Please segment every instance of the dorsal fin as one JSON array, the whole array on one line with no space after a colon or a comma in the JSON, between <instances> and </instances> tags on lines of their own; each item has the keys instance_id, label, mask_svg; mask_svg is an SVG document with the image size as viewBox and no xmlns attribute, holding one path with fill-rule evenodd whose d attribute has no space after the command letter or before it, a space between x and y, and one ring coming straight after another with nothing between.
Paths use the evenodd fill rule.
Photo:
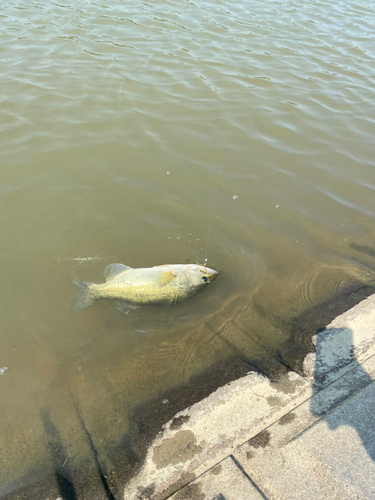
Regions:
<instances>
[{"instance_id":1,"label":"dorsal fin","mask_svg":"<svg viewBox=\"0 0 375 500\"><path fill-rule=\"evenodd\" d=\"M171 271L167 271L160 273L157 279L157 282L161 287L165 286L173 280L176 276L175 272L173 270Z\"/></svg>"},{"instance_id":2,"label":"dorsal fin","mask_svg":"<svg viewBox=\"0 0 375 500\"><path fill-rule=\"evenodd\" d=\"M114 263L116 264L111 264L106 267L103 274L107 282L108 281L114 279L116 276L125 271L132 269L131 267L118 263Z\"/></svg>"}]
</instances>

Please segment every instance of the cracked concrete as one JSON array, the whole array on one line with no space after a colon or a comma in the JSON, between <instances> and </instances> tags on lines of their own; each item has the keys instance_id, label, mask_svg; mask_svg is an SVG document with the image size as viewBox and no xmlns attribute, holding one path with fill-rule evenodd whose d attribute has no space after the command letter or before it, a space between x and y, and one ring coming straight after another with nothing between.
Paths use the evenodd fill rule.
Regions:
<instances>
[{"instance_id":1,"label":"cracked concrete","mask_svg":"<svg viewBox=\"0 0 375 500\"><path fill-rule=\"evenodd\" d=\"M155 483L155 488L149 499L167 498L165 492L175 490L182 474L193 474L197 476L230 454L234 448L256 435L263 429L287 413L293 408L307 399L312 395L312 385L294 372L290 372L283 376L276 382L270 382L265 376L253 372L219 389L205 399L180 413L174 418L186 417L177 431L174 429L173 419L165 425L162 432L157 436L148 452L145 462L139 474L126 485L124 499L137 499L136 487L147 488L149 484Z\"/></svg>"},{"instance_id":2,"label":"cracked concrete","mask_svg":"<svg viewBox=\"0 0 375 500\"><path fill-rule=\"evenodd\" d=\"M149 449L143 467L125 488L124 499L161 500L171 497L175 500L204 499L211 500L266 499L283 500L309 498L313 500L365 498L375 498L375 422L373 418L375 406L375 296L372 296L337 318L315 337L316 353L309 353L304 361L305 378L291 371L272 382L261 374L251 373L221 388L190 408L179 413L165 425ZM139 496L140 487L149 493ZM235 485L240 483L243 489L237 491Z\"/></svg>"}]
</instances>

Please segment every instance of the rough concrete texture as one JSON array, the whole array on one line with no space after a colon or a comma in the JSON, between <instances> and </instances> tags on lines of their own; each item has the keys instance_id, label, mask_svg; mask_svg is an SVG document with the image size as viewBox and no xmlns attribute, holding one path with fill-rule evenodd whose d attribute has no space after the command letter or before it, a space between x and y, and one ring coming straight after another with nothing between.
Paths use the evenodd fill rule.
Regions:
<instances>
[{"instance_id":1,"label":"rough concrete texture","mask_svg":"<svg viewBox=\"0 0 375 500\"><path fill-rule=\"evenodd\" d=\"M259 492L250 480L239 468L231 457L229 457L208 471L191 483L172 495L171 500L237 500L241 499L252 500L263 500L263 496Z\"/></svg>"},{"instance_id":2,"label":"rough concrete texture","mask_svg":"<svg viewBox=\"0 0 375 500\"><path fill-rule=\"evenodd\" d=\"M323 387L340 377L346 372L353 369L355 365L362 362L375 353L375 295L372 295L345 313L337 317L327 328L316 335L314 341L316 348L316 352L307 355L304 362L304 375L318 387Z\"/></svg>"},{"instance_id":3,"label":"rough concrete texture","mask_svg":"<svg viewBox=\"0 0 375 500\"><path fill-rule=\"evenodd\" d=\"M233 449L252 437L310 397L312 393L312 385L294 372L289 372L276 382L271 382L264 376L252 372L246 376L219 389L203 400L192 407L178 414L164 426L163 430L155 439L147 454L144 464L138 475L132 478L125 489L124 496L126 500L144 499L159 500L166 498L229 455Z\"/></svg>"},{"instance_id":4,"label":"rough concrete texture","mask_svg":"<svg viewBox=\"0 0 375 500\"><path fill-rule=\"evenodd\" d=\"M375 356L356 369L317 394L311 400L307 401L245 444L234 451L234 455L247 473L269 500L289 500L305 498L312 500L346 500L375 498L375 383L372 382L375 377ZM320 413L325 411L329 412L325 417L318 420L317 407ZM339 404L346 395L350 398L343 404ZM336 409L330 412L332 406Z\"/></svg>"},{"instance_id":5,"label":"rough concrete texture","mask_svg":"<svg viewBox=\"0 0 375 500\"><path fill-rule=\"evenodd\" d=\"M204 472L231 455L247 480L254 483L256 492L263 498L278 500L308 498L312 500L342 500L375 498L375 382L375 295L337 318L315 337L316 353L307 355L304 365L306 376L311 383L291 371L276 383L259 374L252 373L221 388L189 409L179 413L167 423L148 451L144 466L126 487L124 499L163 500L174 494L173 499L193 491L196 498L204 494ZM220 474L218 474L212 500L227 499L219 486ZM251 497L238 495L241 499Z\"/></svg>"},{"instance_id":6,"label":"rough concrete texture","mask_svg":"<svg viewBox=\"0 0 375 500\"><path fill-rule=\"evenodd\" d=\"M233 453L234 457L242 463L251 458L252 463L263 455L282 447L308 429L322 417L327 416L346 402L350 401L350 397L369 386L375 379L375 356L372 356L361 365L324 389L314 393L313 397L307 400L277 421L252 439L236 449ZM259 442L265 442L264 436L267 436L267 446L255 446Z\"/></svg>"}]
</instances>

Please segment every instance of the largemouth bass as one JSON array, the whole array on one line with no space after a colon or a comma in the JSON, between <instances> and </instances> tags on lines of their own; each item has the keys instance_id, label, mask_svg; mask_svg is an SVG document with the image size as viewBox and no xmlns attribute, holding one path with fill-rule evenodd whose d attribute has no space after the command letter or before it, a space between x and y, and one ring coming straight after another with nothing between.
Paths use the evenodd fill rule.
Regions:
<instances>
[{"instance_id":1,"label":"largemouth bass","mask_svg":"<svg viewBox=\"0 0 375 500\"><path fill-rule=\"evenodd\" d=\"M218 272L209 268L195 264L183 265L165 265L148 268L141 268L135 269L122 264L111 264L104 269L104 276L107 282L100 284L72 280L78 289L77 294L71 304L71 311L75 312L93 304L99 299L117 299L122 305L123 312L145 305L168 305L177 303L187 300L209 284L217 277Z\"/></svg>"}]
</instances>

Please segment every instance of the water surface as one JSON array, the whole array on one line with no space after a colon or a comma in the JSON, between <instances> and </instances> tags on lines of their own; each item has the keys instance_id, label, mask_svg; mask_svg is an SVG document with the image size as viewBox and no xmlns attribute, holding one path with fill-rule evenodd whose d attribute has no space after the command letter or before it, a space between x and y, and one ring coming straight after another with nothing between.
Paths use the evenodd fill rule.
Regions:
<instances>
[{"instance_id":1,"label":"water surface","mask_svg":"<svg viewBox=\"0 0 375 500\"><path fill-rule=\"evenodd\" d=\"M375 192L374 165L375 108L374 104L375 8L367 2L288 1L248 2L166 0L155 3L113 0L103 3L91 1L59 2L14 0L1 6L0 199L1 262L0 298L0 367L9 367L0 377L0 495L56 469L47 435L54 428L66 453L59 467L84 467L90 456L77 414L77 408L104 458L123 442L129 431L129 413L135 404L183 382L219 360L234 354L253 363L267 355L280 357L290 338L290 319L349 286L373 285ZM68 309L75 291L71 278L99 282L106 264L120 262L133 267L204 261L207 256L210 266L223 275L190 301L170 308L144 308L124 316L116 312L113 303L104 301L73 315ZM110 473L111 457L105 464Z\"/></svg>"}]
</instances>

